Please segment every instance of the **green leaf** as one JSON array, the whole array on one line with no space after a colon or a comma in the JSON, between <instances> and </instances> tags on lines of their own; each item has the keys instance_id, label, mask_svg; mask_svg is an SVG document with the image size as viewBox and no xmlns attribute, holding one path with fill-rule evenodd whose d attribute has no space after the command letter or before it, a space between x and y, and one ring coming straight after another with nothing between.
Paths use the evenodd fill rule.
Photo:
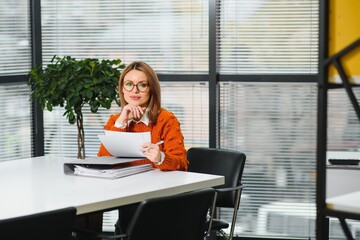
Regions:
<instances>
[{"instance_id":1,"label":"green leaf","mask_svg":"<svg viewBox=\"0 0 360 240\"><path fill-rule=\"evenodd\" d=\"M51 104L48 102L46 106L47 110L51 112L53 108L52 104Z\"/></svg>"},{"instance_id":2,"label":"green leaf","mask_svg":"<svg viewBox=\"0 0 360 240\"><path fill-rule=\"evenodd\" d=\"M91 98L93 94L93 92L89 89L87 90L86 91L86 97Z\"/></svg>"},{"instance_id":3,"label":"green leaf","mask_svg":"<svg viewBox=\"0 0 360 240\"><path fill-rule=\"evenodd\" d=\"M91 105L91 111L92 113L96 113L98 110L99 106L94 105L96 106Z\"/></svg>"},{"instance_id":4,"label":"green leaf","mask_svg":"<svg viewBox=\"0 0 360 240\"><path fill-rule=\"evenodd\" d=\"M76 119L75 120L75 116L73 112L72 111L68 113L68 120L70 124L74 124Z\"/></svg>"},{"instance_id":5,"label":"green leaf","mask_svg":"<svg viewBox=\"0 0 360 240\"><path fill-rule=\"evenodd\" d=\"M48 65L38 65L33 67L28 73L28 85L31 86L30 99L37 102L42 108L52 112L53 107L58 106L65 108L64 117L65 115L71 125L76 122L76 114L82 114L82 108L85 104L89 104L92 112L94 113L98 111L99 107L110 108L111 104L114 100L119 105L119 101L117 89L118 80L121 72L125 66L120 59L106 59L100 60L95 58L78 60L70 56L64 56L62 57L54 55Z\"/></svg>"}]
</instances>

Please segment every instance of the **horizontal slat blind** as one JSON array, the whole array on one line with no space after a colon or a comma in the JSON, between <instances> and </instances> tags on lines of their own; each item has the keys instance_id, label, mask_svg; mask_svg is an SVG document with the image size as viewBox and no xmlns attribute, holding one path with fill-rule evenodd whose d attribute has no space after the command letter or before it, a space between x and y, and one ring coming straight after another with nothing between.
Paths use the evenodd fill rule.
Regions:
<instances>
[{"instance_id":1,"label":"horizontal slat blind","mask_svg":"<svg viewBox=\"0 0 360 240\"><path fill-rule=\"evenodd\" d=\"M77 128L76 124L73 125L69 124L63 113L66 112L64 108L57 107L51 112L45 110L44 113L45 154L54 154L77 158ZM91 113L90 108L86 105L83 109L84 121L85 143L86 157L92 157L96 156L100 142L97 136L98 135L103 133L103 127L107 120L110 114L115 113L118 106L114 103L111 109L107 110L100 107L97 114Z\"/></svg>"},{"instance_id":2,"label":"horizontal slat blind","mask_svg":"<svg viewBox=\"0 0 360 240\"><path fill-rule=\"evenodd\" d=\"M328 151L360 151L360 122L350 101L346 91L343 87L339 89L332 89L328 91ZM356 87L353 89L357 99L360 99L360 89Z\"/></svg>"},{"instance_id":3,"label":"horizontal slat blind","mask_svg":"<svg viewBox=\"0 0 360 240\"><path fill-rule=\"evenodd\" d=\"M165 108L173 112L177 117L181 124L181 128L185 139L185 147L187 148L199 146L200 147L207 147L209 144L209 99L208 101L209 93L209 87L207 83L192 82L188 83L182 82L169 82L165 83L161 82L162 90L162 103Z\"/></svg>"},{"instance_id":4,"label":"horizontal slat blind","mask_svg":"<svg viewBox=\"0 0 360 240\"><path fill-rule=\"evenodd\" d=\"M31 41L29 11L29 0L19 0L17 1L0 1L0 76L21 74L25 74L31 69Z\"/></svg>"},{"instance_id":5,"label":"horizontal slat blind","mask_svg":"<svg viewBox=\"0 0 360 240\"><path fill-rule=\"evenodd\" d=\"M208 1L200 0L169 1L151 0L120 1L116 0L96 1L84 0L80 1L64 0L42 0L42 19L43 59L45 64L55 55L70 55L77 58L95 57L100 58L121 58L126 64L136 60L142 60L147 62L162 73L208 73Z\"/></svg>"},{"instance_id":6,"label":"horizontal slat blind","mask_svg":"<svg viewBox=\"0 0 360 240\"><path fill-rule=\"evenodd\" d=\"M0 143L0 161L4 161L31 157L31 138L32 134L31 121L31 103L29 101L30 88L25 84L15 83L17 84L0 84L0 97L1 101L0 108L0 130L1 134Z\"/></svg>"},{"instance_id":7,"label":"horizontal slat blind","mask_svg":"<svg viewBox=\"0 0 360 240\"><path fill-rule=\"evenodd\" d=\"M317 73L318 47L318 0L294 0L290 1L286 0L244 0L240 1L236 0L229 0L225 1L220 1L219 14L220 20L219 25L220 69L220 73L225 74L284 74L288 73L307 74Z\"/></svg>"},{"instance_id":8,"label":"horizontal slat blind","mask_svg":"<svg viewBox=\"0 0 360 240\"><path fill-rule=\"evenodd\" d=\"M243 182L246 187L242 197L237 224L236 233L241 235L262 236L311 237L315 235L314 229L315 215L316 129L316 99L317 89L316 84L294 83L246 83L224 82L220 84L220 147L242 151L248 156L244 171ZM230 212L224 209L220 213L222 217L230 219Z\"/></svg>"}]
</instances>

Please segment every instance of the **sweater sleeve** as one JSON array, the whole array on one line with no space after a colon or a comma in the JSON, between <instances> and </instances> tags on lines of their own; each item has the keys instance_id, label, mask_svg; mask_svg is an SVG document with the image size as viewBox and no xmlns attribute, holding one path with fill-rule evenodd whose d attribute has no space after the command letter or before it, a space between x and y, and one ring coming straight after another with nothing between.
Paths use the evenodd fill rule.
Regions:
<instances>
[{"instance_id":1,"label":"sweater sleeve","mask_svg":"<svg viewBox=\"0 0 360 240\"><path fill-rule=\"evenodd\" d=\"M186 171L188 167L188 161L186 157L186 151L184 145L184 139L178 119L170 112L166 113L170 113L165 116L159 116L158 120L161 127L159 134L164 143L161 149L165 154L165 158L162 164L158 165L157 167L164 171L175 170L181 170Z\"/></svg>"}]
</instances>

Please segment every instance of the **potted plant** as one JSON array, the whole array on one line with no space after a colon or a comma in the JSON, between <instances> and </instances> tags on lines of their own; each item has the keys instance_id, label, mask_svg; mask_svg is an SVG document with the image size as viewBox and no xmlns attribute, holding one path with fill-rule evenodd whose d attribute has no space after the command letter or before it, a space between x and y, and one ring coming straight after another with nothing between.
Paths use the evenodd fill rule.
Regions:
<instances>
[{"instance_id":1,"label":"potted plant","mask_svg":"<svg viewBox=\"0 0 360 240\"><path fill-rule=\"evenodd\" d=\"M29 73L29 79L28 84L32 86L31 99L37 101L43 110L52 111L53 107L59 106L65 108L64 114L70 124L77 123L78 137L78 151L77 158L81 159L85 158L84 132L82 108L85 104L89 104L92 113L96 113L99 107L109 109L114 99L118 105L120 105L117 87L120 74L122 70L125 66L120 59L110 60L103 60L92 58L78 60L69 56L60 57L54 56L50 63L44 69L42 65L35 66Z\"/></svg>"}]
</instances>

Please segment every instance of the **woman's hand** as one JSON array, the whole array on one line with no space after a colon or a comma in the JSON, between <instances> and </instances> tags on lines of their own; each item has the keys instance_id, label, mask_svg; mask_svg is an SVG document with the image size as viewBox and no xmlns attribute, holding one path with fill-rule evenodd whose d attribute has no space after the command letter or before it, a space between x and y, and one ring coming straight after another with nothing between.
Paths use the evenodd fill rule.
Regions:
<instances>
[{"instance_id":1,"label":"woman's hand","mask_svg":"<svg viewBox=\"0 0 360 240\"><path fill-rule=\"evenodd\" d=\"M140 150L141 151L143 152L147 159L149 159L151 162L158 163L161 161L161 152L158 145L150 143L145 143L141 145Z\"/></svg>"},{"instance_id":2,"label":"woman's hand","mask_svg":"<svg viewBox=\"0 0 360 240\"><path fill-rule=\"evenodd\" d=\"M124 125L122 124L126 124L129 120L140 120L146 109L146 107L137 106L135 105L128 104L122 108L122 110L121 114L117 120L118 123Z\"/></svg>"}]
</instances>

